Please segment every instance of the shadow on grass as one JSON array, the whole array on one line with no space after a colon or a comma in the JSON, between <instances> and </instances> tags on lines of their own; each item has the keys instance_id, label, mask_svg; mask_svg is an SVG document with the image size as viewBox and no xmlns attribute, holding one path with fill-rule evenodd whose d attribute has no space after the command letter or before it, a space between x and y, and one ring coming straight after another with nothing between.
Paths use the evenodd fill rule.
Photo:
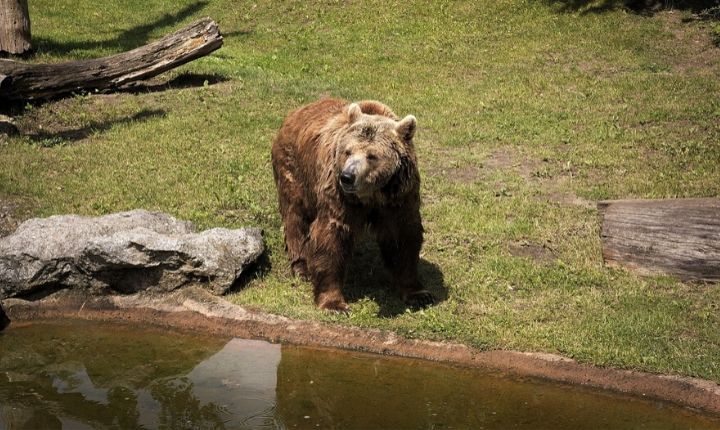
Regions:
<instances>
[{"instance_id":1,"label":"shadow on grass","mask_svg":"<svg viewBox=\"0 0 720 430\"><path fill-rule=\"evenodd\" d=\"M44 147L51 147L84 139L93 134L100 132L106 131L117 125L149 120L153 118L162 118L166 116L166 111L161 109L145 109L129 117L125 117L106 121L94 121L80 128L51 132L47 131L25 134L32 141Z\"/></svg>"},{"instance_id":2,"label":"shadow on grass","mask_svg":"<svg viewBox=\"0 0 720 430\"><path fill-rule=\"evenodd\" d=\"M546 3L558 6L560 11L569 13L581 11L582 14L601 13L619 9L626 9L642 15L651 15L659 11L672 9L677 10L685 10L696 14L711 8L720 6L720 0L544 0Z\"/></svg>"},{"instance_id":3,"label":"shadow on grass","mask_svg":"<svg viewBox=\"0 0 720 430\"><path fill-rule=\"evenodd\" d=\"M209 3L206 1L201 1L189 5L171 14L165 14L158 18L150 22L123 31L118 34L113 39L98 41L79 41L59 42L55 40L41 37L33 37L33 43L36 53L45 53L53 55L66 55L74 51L83 50L92 50L105 47L113 48L117 48L121 51L127 51L136 48L149 42L151 33L157 30L174 25L183 20L195 14L204 8Z\"/></svg>"},{"instance_id":4,"label":"shadow on grass","mask_svg":"<svg viewBox=\"0 0 720 430\"><path fill-rule=\"evenodd\" d=\"M183 73L165 82L157 82L157 79L150 81L142 81L134 82L116 90L107 90L107 92L124 92L133 94L159 92L174 89L183 89L207 86L229 81L231 79L221 74L199 73Z\"/></svg>"},{"instance_id":5,"label":"shadow on grass","mask_svg":"<svg viewBox=\"0 0 720 430\"><path fill-rule=\"evenodd\" d=\"M67 94L62 94L55 97L27 101L23 100L15 100L4 102L0 107L0 114L15 117L23 115L29 106L38 107L48 103L68 98L78 94L104 94L123 93L136 94L160 92L175 89L183 89L194 88L213 85L229 81L231 78L220 74L212 73L199 73L185 72L167 81L161 81L162 75L151 80L133 82L119 88L108 88L95 92L90 90ZM45 133L46 136L51 133ZM142 116L142 113L137 114Z\"/></svg>"},{"instance_id":6,"label":"shadow on grass","mask_svg":"<svg viewBox=\"0 0 720 430\"><path fill-rule=\"evenodd\" d=\"M360 239L357 244L347 269L343 293L349 303L357 302L363 299L369 299L376 302L380 308L377 316L386 318L396 316L405 312L408 307L397 294L390 274L384 266L378 246L372 238L368 236ZM436 304L447 300L448 292L444 280L444 276L439 266L421 258L418 267L420 281L426 289L434 295Z\"/></svg>"},{"instance_id":7,"label":"shadow on grass","mask_svg":"<svg viewBox=\"0 0 720 430\"><path fill-rule=\"evenodd\" d=\"M222 35L224 39L239 37L243 36L242 37L251 35L255 33L255 31L251 29L239 29L241 30L237 30L225 32L221 32Z\"/></svg>"},{"instance_id":8,"label":"shadow on grass","mask_svg":"<svg viewBox=\"0 0 720 430\"><path fill-rule=\"evenodd\" d=\"M264 278L272 271L271 252L267 247L264 253L253 263L248 266L239 277L235 280L230 288L226 291L225 295L239 292L246 288L253 279Z\"/></svg>"}]
</instances>

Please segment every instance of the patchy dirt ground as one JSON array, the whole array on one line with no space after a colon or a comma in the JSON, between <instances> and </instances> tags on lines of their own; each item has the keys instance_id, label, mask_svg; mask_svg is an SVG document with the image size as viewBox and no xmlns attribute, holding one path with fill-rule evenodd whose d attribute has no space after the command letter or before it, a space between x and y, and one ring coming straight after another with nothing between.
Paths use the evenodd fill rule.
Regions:
<instances>
[{"instance_id":1,"label":"patchy dirt ground","mask_svg":"<svg viewBox=\"0 0 720 430\"><path fill-rule=\"evenodd\" d=\"M675 56L671 66L673 71L683 74L697 73L710 76L717 76L717 70L720 63L720 51L717 47L710 32L703 28L703 21L687 22L679 11L668 11L657 15L664 21L666 29L671 33L672 37L678 41L686 48L682 55Z\"/></svg>"},{"instance_id":2,"label":"patchy dirt ground","mask_svg":"<svg viewBox=\"0 0 720 430\"><path fill-rule=\"evenodd\" d=\"M193 331L317 347L328 347L445 362L467 367L495 369L512 375L536 378L597 388L670 402L720 416L720 386L710 381L588 366L558 355L509 351L481 351L459 344L406 339L386 331L361 329L292 319L248 310L225 301L200 288L187 288L165 295L144 294L121 296L91 296L79 291L61 291L34 302L17 299L7 299L1 302L13 324L26 324L38 320L65 318L104 321L124 321Z\"/></svg>"},{"instance_id":3,"label":"patchy dirt ground","mask_svg":"<svg viewBox=\"0 0 720 430\"><path fill-rule=\"evenodd\" d=\"M459 184L470 184L483 181L488 189L493 189L501 195L505 190L505 184L496 181L493 177L499 172L516 176L529 183L535 184L540 191L538 195L534 196L535 200L548 202L568 206L580 206L586 208L595 208L595 202L581 198L571 191L571 182L577 174L574 169L558 160L546 159L532 159L510 146L503 146L492 151L480 162L474 162L470 160L463 160L463 153L461 149L443 149L430 155L436 161L431 165L423 166L426 175L437 175Z\"/></svg>"},{"instance_id":4,"label":"patchy dirt ground","mask_svg":"<svg viewBox=\"0 0 720 430\"><path fill-rule=\"evenodd\" d=\"M550 264L554 262L556 258L552 250L546 245L524 242L510 243L508 246L509 251L512 255L517 257L528 258L539 264Z\"/></svg>"}]
</instances>

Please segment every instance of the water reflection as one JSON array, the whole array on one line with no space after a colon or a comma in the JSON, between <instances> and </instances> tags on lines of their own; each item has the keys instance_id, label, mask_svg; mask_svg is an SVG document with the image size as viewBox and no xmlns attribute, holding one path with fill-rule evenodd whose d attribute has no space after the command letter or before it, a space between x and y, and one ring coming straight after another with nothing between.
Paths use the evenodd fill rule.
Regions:
<instances>
[{"instance_id":1,"label":"water reflection","mask_svg":"<svg viewBox=\"0 0 720 430\"><path fill-rule=\"evenodd\" d=\"M661 404L617 397L564 386L513 381L472 371L414 361L332 351L274 345L258 341L220 339L118 325L64 323L13 327L0 334L0 430L31 429L233 429L286 428L290 429L365 428L524 428L531 429L596 428L701 429L720 428L720 422Z\"/></svg>"},{"instance_id":2,"label":"water reflection","mask_svg":"<svg viewBox=\"0 0 720 430\"><path fill-rule=\"evenodd\" d=\"M192 389L183 385L182 376L188 373L197 362L209 357L222 346L223 341L166 336L157 331L139 332L127 326L111 326L97 327L89 324L63 325L37 325L15 329L11 328L0 336L0 428L15 429L106 428L157 428L161 426L182 428L182 421L190 419L196 422L223 423L215 407L202 405L192 394Z\"/></svg>"},{"instance_id":3,"label":"water reflection","mask_svg":"<svg viewBox=\"0 0 720 430\"><path fill-rule=\"evenodd\" d=\"M253 428L275 427L279 424L275 422L276 382L277 369L281 359L281 346L260 341L232 339L219 352L196 366L187 376L193 387L194 395L205 402L216 405L234 421L245 426Z\"/></svg>"}]
</instances>

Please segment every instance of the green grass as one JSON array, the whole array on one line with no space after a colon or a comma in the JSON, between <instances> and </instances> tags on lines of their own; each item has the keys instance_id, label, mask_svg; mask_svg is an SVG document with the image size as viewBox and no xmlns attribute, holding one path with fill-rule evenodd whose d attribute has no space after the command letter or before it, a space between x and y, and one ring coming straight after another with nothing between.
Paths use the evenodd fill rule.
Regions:
<instances>
[{"instance_id":1,"label":"green grass","mask_svg":"<svg viewBox=\"0 0 720 430\"><path fill-rule=\"evenodd\" d=\"M456 341L487 349L501 348L558 353L594 364L703 377L720 382L720 288L680 283L664 277L640 278L623 271L604 268L600 252L599 219L592 202L597 199L720 196L720 57L703 22L682 22L683 11L663 12L647 18L618 9L600 13L564 12L553 2L509 0L493 2L304 2L300 4L216 1L205 4L159 0L97 3L38 0L30 3L34 35L39 51L36 61L50 62L108 55L142 44L202 16L212 16L227 36L222 50L168 73L156 81L196 79L198 86L112 95L79 95L58 101L26 106L17 116L23 135L0 143L0 197L26 202L38 216L60 213L100 214L140 207L165 211L203 227L256 225L264 228L269 263L228 300L242 305L297 318L392 330L410 337ZM291 277L285 257L270 162L270 141L288 111L325 95L384 101L400 115L412 113L420 120L416 142L420 160L426 237L420 270L423 281L445 300L436 306L419 312L408 312L386 288L390 284L372 244L363 244L355 254L346 287L353 311L349 317L330 315L313 308L311 286ZM536 250L537 258L517 256L517 249Z\"/></svg>"}]
</instances>

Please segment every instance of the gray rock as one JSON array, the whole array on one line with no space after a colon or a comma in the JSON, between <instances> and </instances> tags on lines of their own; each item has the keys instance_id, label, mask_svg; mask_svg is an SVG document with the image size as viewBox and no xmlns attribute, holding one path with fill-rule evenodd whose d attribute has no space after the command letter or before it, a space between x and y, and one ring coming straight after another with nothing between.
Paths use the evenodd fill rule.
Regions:
<instances>
[{"instance_id":1,"label":"gray rock","mask_svg":"<svg viewBox=\"0 0 720 430\"><path fill-rule=\"evenodd\" d=\"M103 290L110 289L125 293L149 289L167 291L192 283L203 283L217 295L227 291L244 270L262 254L264 248L260 230L254 227L235 230L218 228L197 233L190 222L180 221L167 214L135 210L95 218L66 215L29 220L20 225L15 233L0 240L0 298L28 294L40 289L53 288L82 287Z\"/></svg>"}]
</instances>

